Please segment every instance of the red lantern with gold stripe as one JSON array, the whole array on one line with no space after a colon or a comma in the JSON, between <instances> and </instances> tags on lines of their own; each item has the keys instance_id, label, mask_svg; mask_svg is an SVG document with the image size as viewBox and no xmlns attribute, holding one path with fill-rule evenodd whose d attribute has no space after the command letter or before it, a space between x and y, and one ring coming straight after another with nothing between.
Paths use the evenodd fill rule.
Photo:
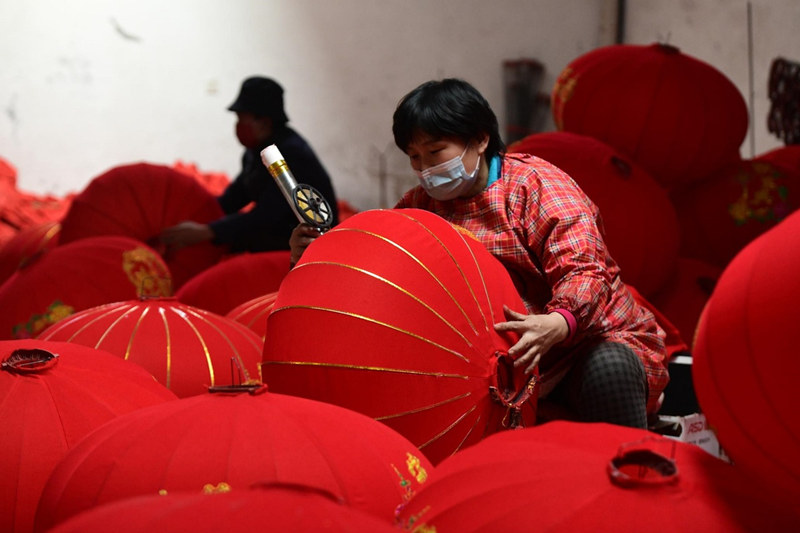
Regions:
<instances>
[{"instance_id":1,"label":"red lantern with gold stripe","mask_svg":"<svg viewBox=\"0 0 800 533\"><path fill-rule=\"evenodd\" d=\"M101 349L144 367L161 383L180 397L204 393L209 386L229 385L258 379L258 369L263 343L255 333L237 322L219 315L181 303L174 298L142 298L103 305L78 312L43 331L39 337L43 340L71 342Z\"/></svg>"},{"instance_id":2,"label":"red lantern with gold stripe","mask_svg":"<svg viewBox=\"0 0 800 533\"><path fill-rule=\"evenodd\" d=\"M747 132L748 112L744 99L730 79L714 67L682 52L676 47L664 44L639 45L621 44L597 48L574 59L558 76L551 96L554 118L558 129L594 137L616 148L644 167L661 185L670 188L699 180L739 157L739 149Z\"/></svg>"},{"instance_id":3,"label":"red lantern with gold stripe","mask_svg":"<svg viewBox=\"0 0 800 533\"><path fill-rule=\"evenodd\" d=\"M503 266L470 234L434 214L416 209L367 211L355 215L315 241L284 280L268 320L262 375L273 391L317 399L360 411L393 427L419 447L434 463L504 427L532 424L535 417L535 378L523 375L521 369L512 369L506 352L516 339L495 332L493 324L504 320L503 303L520 313L526 310Z\"/></svg>"},{"instance_id":4,"label":"red lantern with gold stripe","mask_svg":"<svg viewBox=\"0 0 800 533\"><path fill-rule=\"evenodd\" d=\"M253 299L243 303L233 309L228 313L225 316L243 324L252 330L260 336L263 341L266 337L267 325L267 319L273 308L278 295L277 291Z\"/></svg>"},{"instance_id":5,"label":"red lantern with gold stripe","mask_svg":"<svg viewBox=\"0 0 800 533\"><path fill-rule=\"evenodd\" d=\"M134 412L107 423L74 447L55 468L43 491L36 517L36 530L43 531L83 510L135 496L196 492L241 492L255 484L272 482L299 484L330 493L345 504L391 523L396 508L408 500L426 481L432 465L412 443L391 429L361 414L329 404L296 397L265 392L263 387L254 386L247 392L224 391L182 399ZM268 517L262 517L266 529L270 529Z\"/></svg>"},{"instance_id":6,"label":"red lantern with gold stripe","mask_svg":"<svg viewBox=\"0 0 800 533\"><path fill-rule=\"evenodd\" d=\"M166 296L170 294L169 271L167 265L153 249L132 238L120 236L104 236L85 239L56 247L29 261L0 286L0 339L25 338L34 337L50 325L75 312L108 303L144 296Z\"/></svg>"},{"instance_id":7,"label":"red lantern with gold stripe","mask_svg":"<svg viewBox=\"0 0 800 533\"><path fill-rule=\"evenodd\" d=\"M208 243L202 243L172 251L163 250L157 239L163 229L187 220L204 223L220 218L224 214L215 197L202 185L192 177L180 171L166 166L147 163L137 163L115 167L94 178L83 191L74 198L66 216L62 219L61 244L88 237L102 235L125 235L147 243L162 252L173 276L173 289L177 290L188 279L217 262L223 254L223 249Z\"/></svg>"}]
</instances>

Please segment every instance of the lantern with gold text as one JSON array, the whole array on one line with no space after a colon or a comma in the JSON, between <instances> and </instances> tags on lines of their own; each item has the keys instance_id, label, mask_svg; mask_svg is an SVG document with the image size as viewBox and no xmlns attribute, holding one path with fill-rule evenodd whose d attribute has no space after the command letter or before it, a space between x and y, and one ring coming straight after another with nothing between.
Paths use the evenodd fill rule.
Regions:
<instances>
[{"instance_id":1,"label":"lantern with gold text","mask_svg":"<svg viewBox=\"0 0 800 533\"><path fill-rule=\"evenodd\" d=\"M108 303L144 296L166 296L170 294L169 271L161 257L151 248L132 238L120 236L102 236L89 238L56 247L29 261L0 286L0 338L33 338L50 325L77 311Z\"/></svg>"},{"instance_id":2,"label":"lantern with gold text","mask_svg":"<svg viewBox=\"0 0 800 533\"><path fill-rule=\"evenodd\" d=\"M61 458L83 437L112 418L148 406L176 399L175 395L154 380L151 375L136 365L127 363L105 352L74 344L26 339L0 341L0 417L3 426L0 435L0 531L21 533L32 531L38 500L52 470Z\"/></svg>"},{"instance_id":3,"label":"lantern with gold text","mask_svg":"<svg viewBox=\"0 0 800 533\"><path fill-rule=\"evenodd\" d=\"M699 405L716 431L721 445L737 467L761 483L763 489L796 509L800 494L800 422L796 390L800 366L797 345L797 303L800 298L800 215L798 211L744 248L723 271L698 323L692 369L695 390Z\"/></svg>"},{"instance_id":4,"label":"lantern with gold text","mask_svg":"<svg viewBox=\"0 0 800 533\"><path fill-rule=\"evenodd\" d=\"M39 335L42 340L66 341L102 349L145 368L160 382L180 397L204 393L209 386L229 385L258 379L258 369L263 343L255 333L239 323L219 315L178 302L175 298L143 298L112 303L88 309L74 314L46 329Z\"/></svg>"},{"instance_id":5,"label":"lantern with gold text","mask_svg":"<svg viewBox=\"0 0 800 533\"><path fill-rule=\"evenodd\" d=\"M622 44L597 48L574 59L559 75L551 95L553 115L558 129L590 136L605 142L626 154L642 166L664 187L671 188L699 180L737 158L748 127L748 112L744 99L734 84L716 68L681 52L678 48L664 44L640 45Z\"/></svg>"},{"instance_id":6,"label":"lantern with gold text","mask_svg":"<svg viewBox=\"0 0 800 533\"><path fill-rule=\"evenodd\" d=\"M432 213L416 209L366 211L353 216L313 242L284 281L267 322L262 374L272 390L329 402L362 412L391 426L416 444L434 463L504 427L532 424L535 418L536 378L511 367L507 351L515 339L495 332L492 324L504 321L503 304L521 313L526 310L506 270L471 234Z\"/></svg>"},{"instance_id":7,"label":"lantern with gold text","mask_svg":"<svg viewBox=\"0 0 800 533\"><path fill-rule=\"evenodd\" d=\"M115 167L92 179L86 188L75 197L62 223L60 242L67 243L87 237L101 235L125 235L147 243L162 252L173 276L173 287L176 291L185 281L218 261L224 250L209 243L201 243L176 250L165 250L158 242L158 237L163 229L187 220L206 223L222 216L223 212L215 197L191 176L166 166L147 163L137 163Z\"/></svg>"},{"instance_id":8,"label":"lantern with gold text","mask_svg":"<svg viewBox=\"0 0 800 533\"><path fill-rule=\"evenodd\" d=\"M301 484L329 493L349 506L379 517L391 524L397 506L407 501L426 481L432 465L408 440L386 426L358 413L322 402L266 392L263 385L248 392L220 392L187 398L140 410L109 422L74 447L55 468L43 491L36 517L36 530L43 531L84 510L134 496L168 494L184 491L245 491L254 484L271 482Z\"/></svg>"}]
</instances>

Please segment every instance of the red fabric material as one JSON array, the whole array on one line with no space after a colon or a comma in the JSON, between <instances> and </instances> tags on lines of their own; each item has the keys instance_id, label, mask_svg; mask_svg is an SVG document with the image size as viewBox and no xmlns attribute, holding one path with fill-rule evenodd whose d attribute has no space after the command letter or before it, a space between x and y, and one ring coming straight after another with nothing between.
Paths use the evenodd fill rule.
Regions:
<instances>
[{"instance_id":1,"label":"red fabric material","mask_svg":"<svg viewBox=\"0 0 800 533\"><path fill-rule=\"evenodd\" d=\"M140 295L168 295L170 290L167 281L169 274L167 266L155 251L142 243L131 238L119 236L103 236L84 239L64 245L57 246L22 267L0 286L0 339L25 338L35 337L46 327L75 312L108 303L136 298Z\"/></svg>"},{"instance_id":2,"label":"red fabric material","mask_svg":"<svg viewBox=\"0 0 800 533\"><path fill-rule=\"evenodd\" d=\"M297 533L351 532L398 533L397 529L389 523L345 504L321 491L300 485L274 484L267 486L258 486L251 490L238 490L210 495L196 491L165 495L149 495L121 500L88 510L56 526L50 533L141 533L147 531L163 533L210 533L256 531L279 531Z\"/></svg>"},{"instance_id":3,"label":"red fabric material","mask_svg":"<svg viewBox=\"0 0 800 533\"><path fill-rule=\"evenodd\" d=\"M39 335L42 340L66 341L99 348L139 365L151 372L156 379L181 398L206 392L207 387L258 380L258 366L261 356L262 343L256 334L237 322L219 315L181 303L173 298L148 298L116 302L80 311L47 328ZM241 374L234 368L241 368Z\"/></svg>"},{"instance_id":4,"label":"red fabric material","mask_svg":"<svg viewBox=\"0 0 800 533\"><path fill-rule=\"evenodd\" d=\"M332 405L296 397L267 392L262 394L203 394L144 409L113 420L85 439L68 453L53 472L43 492L36 519L36 531L42 531L88 508L136 496L229 489L238 493L256 483L280 482L305 485L331 494L349 506L374 515L390 524L396 507L409 499L425 483L433 466L409 441L387 427L361 414ZM269 517L260 516L266 528L271 530Z\"/></svg>"},{"instance_id":5,"label":"red fabric material","mask_svg":"<svg viewBox=\"0 0 800 533\"><path fill-rule=\"evenodd\" d=\"M667 45L635 45L623 44L597 48L574 59L559 75L551 95L551 106L558 129L597 138L625 153L641 165L663 186L670 189L702 179L737 158L747 131L748 113L744 99L730 79L714 67Z\"/></svg>"},{"instance_id":6,"label":"red fabric material","mask_svg":"<svg viewBox=\"0 0 800 533\"><path fill-rule=\"evenodd\" d=\"M434 463L511 423L509 411L490 398L490 386L501 380L500 389L524 390L526 378L519 368L508 378L497 358L506 353L515 339L495 332L492 324L504 321L503 304L521 313L525 308L505 270L470 233L425 210L370 210L353 216L313 242L283 282L268 321L262 374L272 390L338 404L382 421L410 439ZM531 426L535 419L535 396L521 409L522 423Z\"/></svg>"},{"instance_id":7,"label":"red fabric material","mask_svg":"<svg viewBox=\"0 0 800 533\"><path fill-rule=\"evenodd\" d=\"M231 182L229 176L223 172L206 172L202 171L193 163L186 163L179 160L172 165L172 168L188 175L192 177L196 180L215 197L220 196Z\"/></svg>"},{"instance_id":8,"label":"red fabric material","mask_svg":"<svg viewBox=\"0 0 800 533\"><path fill-rule=\"evenodd\" d=\"M755 161L759 161L766 162L791 172L800 172L800 145L794 144L780 147L761 154L754 158Z\"/></svg>"},{"instance_id":9,"label":"red fabric material","mask_svg":"<svg viewBox=\"0 0 800 533\"><path fill-rule=\"evenodd\" d=\"M740 160L726 167L709 178L686 189L673 192L672 198L679 216L681 231L680 255L705 261L722 268L748 243L771 228L800 206L800 170L789 171L766 162L753 160Z\"/></svg>"},{"instance_id":10,"label":"red fabric material","mask_svg":"<svg viewBox=\"0 0 800 533\"><path fill-rule=\"evenodd\" d=\"M175 399L173 394L153 380L149 374L138 366L124 362L105 352L74 344L32 340L0 341L0 361L5 361L16 350L44 350L58 355L57 363L42 372L19 374L0 369L0 417L3 427L0 433L0 529L5 532L27 533L32 531L38 500L52 469L84 436L111 419L137 409Z\"/></svg>"},{"instance_id":11,"label":"red fabric material","mask_svg":"<svg viewBox=\"0 0 800 533\"><path fill-rule=\"evenodd\" d=\"M531 135L511 145L507 151L531 154L546 160L568 173L598 207L602 217L605 241L612 256L619 266L623 280L636 288L645 295L651 295L662 286L673 272L677 260L679 244L679 227L676 212L666 192L643 168L614 148L594 138L569 132L550 132Z\"/></svg>"},{"instance_id":12,"label":"red fabric material","mask_svg":"<svg viewBox=\"0 0 800 533\"><path fill-rule=\"evenodd\" d=\"M19 231L4 244L0 246L0 285L16 271L40 255L55 247L58 243L58 236L60 232L60 223L56 221L49 221L38 225L29 227Z\"/></svg>"},{"instance_id":13,"label":"red fabric material","mask_svg":"<svg viewBox=\"0 0 800 533\"><path fill-rule=\"evenodd\" d=\"M253 331L264 341L266 337L267 329L267 319L274 306L275 301L278 295L277 291L260 296L241 304L228 312L225 316L238 322L244 325Z\"/></svg>"},{"instance_id":14,"label":"red fabric material","mask_svg":"<svg viewBox=\"0 0 800 533\"><path fill-rule=\"evenodd\" d=\"M94 178L82 192L75 197L69 210L63 220L60 242L64 244L87 237L101 235L122 235L132 237L149 244L164 254L164 248L158 243L157 238L163 229L187 220L205 223L218 218L224 214L215 197L191 176L169 167L145 163L138 163L115 167ZM191 277L214 264L220 259L224 250L209 243L203 243L178 249L165 258L172 274L173 290L177 289Z\"/></svg>"},{"instance_id":15,"label":"red fabric material","mask_svg":"<svg viewBox=\"0 0 800 533\"><path fill-rule=\"evenodd\" d=\"M282 280L289 273L291 252L287 250L253 253L245 253L233 256L204 270L186 282L175 294L176 298L184 303L223 315L243 303L265 294L277 291Z\"/></svg>"},{"instance_id":16,"label":"red fabric material","mask_svg":"<svg viewBox=\"0 0 800 533\"><path fill-rule=\"evenodd\" d=\"M669 440L644 430L599 423L593 424L555 421L523 430L492 435L482 442L447 459L437 466L429 481L398 514L406 530L468 533L480 531L532 531L565 532L590 531L621 532L645 531L652 532L699 531L707 532L786 531L795 529L797 517L793 508L778 506L755 487L734 467L714 457L695 445ZM612 481L608 472L609 464L618 454L634 450L651 450L675 461L678 473L675 484L661 483L653 470L642 468L642 474L649 474L645 479L622 486ZM636 478L639 471L635 470L628 474Z\"/></svg>"},{"instance_id":17,"label":"red fabric material","mask_svg":"<svg viewBox=\"0 0 800 533\"><path fill-rule=\"evenodd\" d=\"M797 378L800 374L800 359L797 348L797 304L800 296L800 212L794 214L744 248L724 270L699 322L693 360L693 379L699 405L716 431L721 445L732 459L737 468L759 480L764 490L796 507L800 494L800 414L797 408Z\"/></svg>"}]
</instances>

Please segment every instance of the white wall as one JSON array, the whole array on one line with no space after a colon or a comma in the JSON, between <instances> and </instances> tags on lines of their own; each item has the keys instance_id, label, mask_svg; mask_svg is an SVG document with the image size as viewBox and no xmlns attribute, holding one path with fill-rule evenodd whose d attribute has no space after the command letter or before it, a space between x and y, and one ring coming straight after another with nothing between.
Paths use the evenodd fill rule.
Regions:
<instances>
[{"instance_id":1,"label":"white wall","mask_svg":"<svg viewBox=\"0 0 800 533\"><path fill-rule=\"evenodd\" d=\"M385 154L390 185L387 200L390 205L413 180L404 157L392 144L391 115L399 98L422 81L449 76L463 77L477 86L492 104L504 125L502 62L507 59L536 58L547 67L544 91L548 92L560 70L576 56L613 41L615 0L99 0L0 0L0 154L19 169L18 188L40 194L78 192L95 176L116 165L139 160L170 164L178 160L195 163L203 170L236 174L241 150L233 135L234 115L225 109L235 97L242 79L253 74L271 75L284 85L291 124L309 140L332 175L338 194L362 210L382 203L377 178L381 154ZM747 99L746 1L740 0L628 0L627 42L644 44L664 39L720 69L736 83ZM781 144L766 132L766 78L770 60L779 54L800 61L800 48L793 32L800 24L800 3L793 0L754 0L756 71L756 152Z\"/></svg>"}]
</instances>

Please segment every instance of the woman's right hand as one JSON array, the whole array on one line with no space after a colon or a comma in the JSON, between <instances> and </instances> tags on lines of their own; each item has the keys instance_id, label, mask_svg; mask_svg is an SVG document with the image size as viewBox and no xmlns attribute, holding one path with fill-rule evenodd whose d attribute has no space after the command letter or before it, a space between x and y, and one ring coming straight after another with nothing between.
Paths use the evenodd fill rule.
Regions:
<instances>
[{"instance_id":1,"label":"woman's right hand","mask_svg":"<svg viewBox=\"0 0 800 533\"><path fill-rule=\"evenodd\" d=\"M291 250L291 266L293 266L297 263L307 247L317 238L322 234L315 228L309 224L301 223L292 232L289 243Z\"/></svg>"}]
</instances>

